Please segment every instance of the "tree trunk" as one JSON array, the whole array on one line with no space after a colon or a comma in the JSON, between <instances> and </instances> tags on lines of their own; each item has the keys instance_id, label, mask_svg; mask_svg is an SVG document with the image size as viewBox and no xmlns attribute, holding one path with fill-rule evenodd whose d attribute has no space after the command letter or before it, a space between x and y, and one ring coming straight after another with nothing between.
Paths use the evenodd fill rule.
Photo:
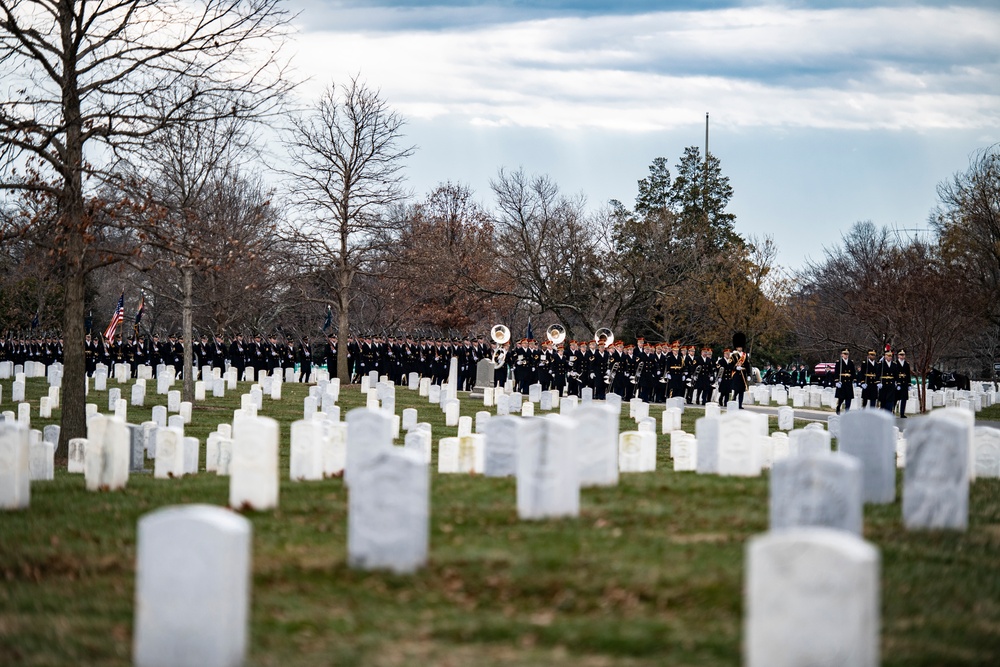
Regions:
<instances>
[{"instance_id":1,"label":"tree trunk","mask_svg":"<svg viewBox=\"0 0 1000 667\"><path fill-rule=\"evenodd\" d=\"M337 375L342 385L346 385L350 383L351 379L349 374L348 361L349 319L349 301L347 289L342 286L338 294L338 332L337 355Z\"/></svg>"},{"instance_id":2,"label":"tree trunk","mask_svg":"<svg viewBox=\"0 0 1000 667\"><path fill-rule=\"evenodd\" d=\"M68 443L71 438L86 438L86 381L84 313L84 301L85 275L77 262L71 260L65 279L63 325L64 353L64 365L60 399L61 413L61 426L59 442L56 453L56 460L63 461L68 460ZM70 244L77 240L70 234Z\"/></svg>"},{"instance_id":3,"label":"tree trunk","mask_svg":"<svg viewBox=\"0 0 1000 667\"><path fill-rule=\"evenodd\" d=\"M193 270L191 266L185 266L182 270L183 292L182 315L183 367L183 400L194 403L194 387L193 348L192 331L193 309L192 297L193 287Z\"/></svg>"}]
</instances>

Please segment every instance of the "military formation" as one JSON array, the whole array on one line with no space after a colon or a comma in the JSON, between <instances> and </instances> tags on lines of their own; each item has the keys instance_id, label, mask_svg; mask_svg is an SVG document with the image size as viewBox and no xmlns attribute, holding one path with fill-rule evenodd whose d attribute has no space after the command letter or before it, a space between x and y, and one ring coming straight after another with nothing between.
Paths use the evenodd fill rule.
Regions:
<instances>
[{"instance_id":1,"label":"military formation","mask_svg":"<svg viewBox=\"0 0 1000 667\"><path fill-rule=\"evenodd\" d=\"M557 389L561 395L581 395L582 388L590 388L595 399L604 399L609 392L654 403L681 396L689 404L703 405L714 400L724 407L733 399L742 407L744 393L753 381L799 387L816 381L836 387L837 411L851 409L855 385L860 385L862 404L904 414L912 374L903 350L886 349L881 359L872 348L866 360L856 365L845 348L828 376L812 378L802 364L792 370L768 365L760 378L752 374L744 336L738 333L718 358L710 346L682 345L680 341L649 343L640 337L634 345L611 339L541 341L524 338L515 343L490 341L482 336L457 339L364 336L350 337L346 346L348 370L353 382L374 370L402 385L411 372L436 384L446 383L452 357L458 358L459 390L472 391L480 359L492 361L494 385L513 380L514 390L526 394L531 384L540 384L543 390ZM254 375L298 367L298 381L309 382L315 365L336 374L339 346L337 335L310 341L306 336L295 342L277 334L246 336L240 333L230 338L202 335L191 343L194 367L234 368L242 380L252 368ZM85 340L86 370L91 376L99 365L126 364L137 378L137 367L167 365L179 370L183 367L184 347L180 335L142 335L106 341L101 335L87 335ZM55 337L0 339L0 361L55 363L63 360L63 339Z\"/></svg>"},{"instance_id":2,"label":"military formation","mask_svg":"<svg viewBox=\"0 0 1000 667\"><path fill-rule=\"evenodd\" d=\"M850 357L850 351L847 347L842 350L832 374L836 389L837 404L836 411L839 415L842 408L846 411L851 408L856 385L861 387L862 407L876 407L892 412L897 409L901 418L906 418L906 406L913 375L904 350L900 349L894 354L892 348L887 344L880 359L875 349L868 349L866 360L857 365Z\"/></svg>"}]
</instances>

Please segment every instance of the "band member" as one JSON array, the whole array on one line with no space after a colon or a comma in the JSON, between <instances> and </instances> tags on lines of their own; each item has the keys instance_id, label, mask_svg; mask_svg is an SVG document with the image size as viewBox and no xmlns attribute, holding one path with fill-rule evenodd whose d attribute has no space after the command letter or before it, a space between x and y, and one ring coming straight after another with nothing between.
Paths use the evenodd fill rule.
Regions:
<instances>
[{"instance_id":1,"label":"band member","mask_svg":"<svg viewBox=\"0 0 1000 667\"><path fill-rule=\"evenodd\" d=\"M738 331L733 338L733 351L730 356L729 368L730 372L730 386L734 399L738 401L738 408L743 410L743 400L745 392L748 388L749 355L743 351L746 344L746 337L744 333Z\"/></svg>"},{"instance_id":2,"label":"band member","mask_svg":"<svg viewBox=\"0 0 1000 667\"><path fill-rule=\"evenodd\" d=\"M900 418L906 418L905 410L910 388L912 375L910 366L906 359L905 350L901 349L897 351L897 368L896 397L899 408L899 414Z\"/></svg>"},{"instance_id":3,"label":"band member","mask_svg":"<svg viewBox=\"0 0 1000 667\"><path fill-rule=\"evenodd\" d=\"M717 363L718 374L719 378L719 401L720 407L726 407L728 402L731 391L731 370L729 365L729 361L731 354L731 349L724 349L720 358Z\"/></svg>"},{"instance_id":4,"label":"band member","mask_svg":"<svg viewBox=\"0 0 1000 667\"><path fill-rule=\"evenodd\" d=\"M835 384L836 389L835 395L838 400L835 413L840 414L842 404L845 411L849 411L854 397L854 381L857 376L857 371L853 362L850 358L850 354L849 349L845 348L841 351L841 358L836 362L834 370Z\"/></svg>"},{"instance_id":5,"label":"band member","mask_svg":"<svg viewBox=\"0 0 1000 667\"><path fill-rule=\"evenodd\" d=\"M697 392L697 401L698 405L705 405L711 401L716 373L716 367L712 357L712 351L710 347L704 346L701 350L701 356L698 361L695 385Z\"/></svg>"}]
</instances>

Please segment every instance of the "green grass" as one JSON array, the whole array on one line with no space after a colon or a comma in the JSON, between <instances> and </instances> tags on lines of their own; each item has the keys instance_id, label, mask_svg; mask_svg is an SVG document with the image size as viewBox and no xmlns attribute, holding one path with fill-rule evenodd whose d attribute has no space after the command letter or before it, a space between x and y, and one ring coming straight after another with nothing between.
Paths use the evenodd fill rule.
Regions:
<instances>
[{"instance_id":1,"label":"green grass","mask_svg":"<svg viewBox=\"0 0 1000 667\"><path fill-rule=\"evenodd\" d=\"M306 387L285 384L283 401L265 400L264 414L282 423L282 484L278 511L246 514L254 526L250 665L740 665L744 542L767 528L768 477L741 479L672 472L666 436L659 436L657 473L623 475L618 487L583 490L579 519L525 523L516 516L514 480L432 473L431 553L428 566L412 577L346 568L346 492L340 479L306 483L287 482L289 423L299 418ZM87 493L81 476L58 470L54 481L33 483L30 510L0 514L0 665L128 665L131 661L136 521L144 514L165 505L196 502L226 505L229 479L203 473L178 480L156 480L150 475L132 475L124 492ZM899 504L866 507L865 535L882 553L882 653L884 665L988 665L1000 663L1000 480L979 480L972 485L968 532L907 532L902 527ZM195 405L194 421L186 431L202 439L239 406L239 391ZM434 440L454 433L437 407L402 387L397 392L397 411L413 406L433 427ZM357 386L341 391L342 415L363 402ZM34 428L43 381L30 380L27 395L35 407ZM150 408L128 408L133 424L149 418ZM684 412L684 429L693 432L699 409ZM2 409L11 410L9 380L4 382ZM461 412L471 416L482 407L465 399ZM92 392L90 401L106 408L106 393Z\"/></svg>"}]
</instances>

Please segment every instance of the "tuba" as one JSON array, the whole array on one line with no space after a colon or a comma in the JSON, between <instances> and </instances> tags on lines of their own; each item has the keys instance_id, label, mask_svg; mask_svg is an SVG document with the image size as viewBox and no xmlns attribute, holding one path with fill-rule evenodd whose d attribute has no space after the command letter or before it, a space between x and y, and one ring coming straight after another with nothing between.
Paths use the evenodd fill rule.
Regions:
<instances>
[{"instance_id":1,"label":"tuba","mask_svg":"<svg viewBox=\"0 0 1000 667\"><path fill-rule=\"evenodd\" d=\"M613 333L610 329L605 327L597 330L595 333L594 340L599 344L603 344L609 348L613 343L615 338Z\"/></svg>"},{"instance_id":2,"label":"tuba","mask_svg":"<svg viewBox=\"0 0 1000 667\"><path fill-rule=\"evenodd\" d=\"M566 337L565 327L558 323L557 323L548 327L546 334L548 340L555 345L558 345L564 341Z\"/></svg>"},{"instance_id":3,"label":"tuba","mask_svg":"<svg viewBox=\"0 0 1000 667\"><path fill-rule=\"evenodd\" d=\"M491 333L491 339L500 346L494 351L491 362L495 369L498 369L504 365L507 351L501 346L510 340L510 332L509 328L501 324L493 326Z\"/></svg>"}]
</instances>

